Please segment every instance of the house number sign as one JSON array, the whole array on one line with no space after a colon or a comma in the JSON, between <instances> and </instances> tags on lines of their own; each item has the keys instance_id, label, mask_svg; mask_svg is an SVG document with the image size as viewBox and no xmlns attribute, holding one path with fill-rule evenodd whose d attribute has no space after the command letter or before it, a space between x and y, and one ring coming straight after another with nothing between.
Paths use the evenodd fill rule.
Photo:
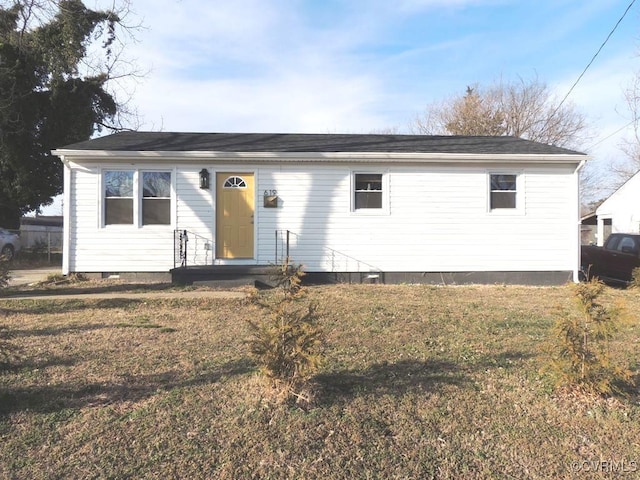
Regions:
<instances>
[{"instance_id":1,"label":"house number sign","mask_svg":"<svg viewBox=\"0 0 640 480\"><path fill-rule=\"evenodd\" d=\"M266 208L278 208L278 201L277 190L273 189L269 190L264 190L263 198L264 200L263 206Z\"/></svg>"}]
</instances>

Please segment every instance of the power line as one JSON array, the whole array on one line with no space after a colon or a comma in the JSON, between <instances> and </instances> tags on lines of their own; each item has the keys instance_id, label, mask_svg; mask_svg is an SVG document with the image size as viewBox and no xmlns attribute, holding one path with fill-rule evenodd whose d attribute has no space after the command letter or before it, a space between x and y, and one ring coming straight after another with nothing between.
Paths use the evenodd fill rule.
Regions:
<instances>
[{"instance_id":1,"label":"power line","mask_svg":"<svg viewBox=\"0 0 640 480\"><path fill-rule=\"evenodd\" d=\"M552 113L549 118L550 120L554 116L564 103L577 85L595 60L596 58L607 43L620 24L634 4L636 0L632 0L621 17L620 18L592 58L588 64L571 87L565 96Z\"/></svg>"},{"instance_id":2,"label":"power line","mask_svg":"<svg viewBox=\"0 0 640 480\"><path fill-rule=\"evenodd\" d=\"M585 150L588 151L600 144L619 133L620 132L635 123L639 119L636 119L632 120L628 123L607 136L601 139L595 143L586 148Z\"/></svg>"}]
</instances>

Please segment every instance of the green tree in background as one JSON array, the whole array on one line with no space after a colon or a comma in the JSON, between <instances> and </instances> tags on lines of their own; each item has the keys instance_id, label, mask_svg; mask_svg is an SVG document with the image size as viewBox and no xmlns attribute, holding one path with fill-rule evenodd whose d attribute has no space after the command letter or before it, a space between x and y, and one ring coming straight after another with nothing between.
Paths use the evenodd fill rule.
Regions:
<instances>
[{"instance_id":1,"label":"green tree in background","mask_svg":"<svg viewBox=\"0 0 640 480\"><path fill-rule=\"evenodd\" d=\"M68 144L89 139L95 131L105 127L113 127L120 107L113 93L107 89L107 83L116 76L114 68L118 65L121 45L116 34L121 24L121 11L110 10L100 11L88 9L81 0L0 0L0 225L16 228L21 215L51 202L52 197L62 192L62 163L51 154L51 150Z\"/></svg>"},{"instance_id":2,"label":"green tree in background","mask_svg":"<svg viewBox=\"0 0 640 480\"><path fill-rule=\"evenodd\" d=\"M449 134L456 135L486 135L495 136L504 135L506 131L505 124L506 116L497 103L493 92L486 93L483 97L477 92L475 88L467 87L466 94L462 97L454 99L450 108L441 110L441 119L445 129Z\"/></svg>"}]
</instances>

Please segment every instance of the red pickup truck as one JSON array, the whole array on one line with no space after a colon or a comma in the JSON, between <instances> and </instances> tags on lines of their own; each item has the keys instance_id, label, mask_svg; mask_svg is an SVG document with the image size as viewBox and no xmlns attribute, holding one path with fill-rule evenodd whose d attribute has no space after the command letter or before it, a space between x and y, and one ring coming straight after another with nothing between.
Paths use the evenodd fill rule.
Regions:
<instances>
[{"instance_id":1,"label":"red pickup truck","mask_svg":"<svg viewBox=\"0 0 640 480\"><path fill-rule=\"evenodd\" d=\"M581 269L586 278L590 278L595 276L606 282L611 282L628 284L632 279L632 273L633 269L640 266L640 235L634 234L614 233L609 236L603 247L591 246L587 246L583 245L581 251Z\"/></svg>"}]
</instances>

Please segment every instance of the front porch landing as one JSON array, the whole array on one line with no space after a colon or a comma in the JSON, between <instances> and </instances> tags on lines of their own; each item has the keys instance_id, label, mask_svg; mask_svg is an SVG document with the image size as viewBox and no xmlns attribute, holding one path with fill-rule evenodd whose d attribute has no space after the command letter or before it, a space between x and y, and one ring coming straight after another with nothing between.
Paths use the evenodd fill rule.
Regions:
<instances>
[{"instance_id":1,"label":"front porch landing","mask_svg":"<svg viewBox=\"0 0 640 480\"><path fill-rule=\"evenodd\" d=\"M258 286L273 286L274 266L268 265L207 265L203 266L183 266L174 268L170 270L171 277L173 283L185 285L218 285L227 287L232 286L242 286L247 285Z\"/></svg>"}]
</instances>

